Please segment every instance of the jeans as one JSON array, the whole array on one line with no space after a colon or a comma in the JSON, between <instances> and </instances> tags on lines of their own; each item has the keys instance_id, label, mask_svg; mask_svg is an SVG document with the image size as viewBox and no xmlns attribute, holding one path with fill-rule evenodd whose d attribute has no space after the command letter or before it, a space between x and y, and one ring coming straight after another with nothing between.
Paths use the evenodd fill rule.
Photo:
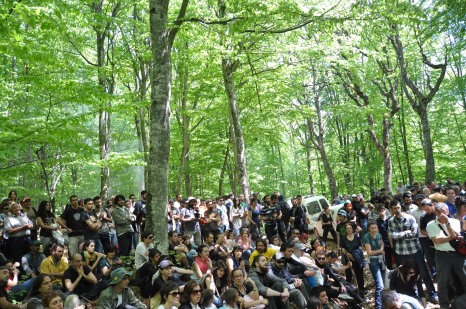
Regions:
<instances>
[{"instance_id":1,"label":"jeans","mask_svg":"<svg viewBox=\"0 0 466 309\"><path fill-rule=\"evenodd\" d=\"M384 286L384 280L385 276L386 268L383 261L378 258L370 258L369 261L369 267L373 277L376 285L375 292L375 301L376 309L381 309L382 307L382 293Z\"/></svg>"},{"instance_id":2,"label":"jeans","mask_svg":"<svg viewBox=\"0 0 466 309\"><path fill-rule=\"evenodd\" d=\"M418 250L417 252L411 255L397 255L397 263L398 265L402 265L404 261L409 260L407 259L412 259L419 265L420 273L422 279L430 296L433 297L437 297L437 293L433 284L433 282L428 272L426 263L424 259L424 256L421 250Z\"/></svg>"},{"instance_id":3,"label":"jeans","mask_svg":"<svg viewBox=\"0 0 466 309\"><path fill-rule=\"evenodd\" d=\"M332 236L334 241L336 242L337 240L337 235L335 229L333 227L330 229L323 229L323 235L322 240L324 247L326 244L329 231Z\"/></svg>"},{"instance_id":4,"label":"jeans","mask_svg":"<svg viewBox=\"0 0 466 309\"><path fill-rule=\"evenodd\" d=\"M432 246L430 239L427 237L420 237L419 240L426 260L428 269L429 269L431 274L432 278L436 278L436 273L437 273L436 269L435 256L435 250Z\"/></svg>"}]
</instances>

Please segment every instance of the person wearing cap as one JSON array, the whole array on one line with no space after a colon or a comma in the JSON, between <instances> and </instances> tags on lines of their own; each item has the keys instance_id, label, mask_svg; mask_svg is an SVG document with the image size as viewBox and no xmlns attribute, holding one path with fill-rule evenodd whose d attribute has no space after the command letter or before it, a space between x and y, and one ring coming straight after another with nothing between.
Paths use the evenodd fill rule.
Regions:
<instances>
[{"instance_id":1,"label":"person wearing cap","mask_svg":"<svg viewBox=\"0 0 466 309\"><path fill-rule=\"evenodd\" d=\"M287 267L286 258L282 252L276 252L269 264L270 265L269 272L274 275L281 278L285 279L290 286L290 299L291 301L295 300L298 308L305 308L306 299L308 299L311 288L307 280L301 279L299 275L293 275L288 271Z\"/></svg>"},{"instance_id":2,"label":"person wearing cap","mask_svg":"<svg viewBox=\"0 0 466 309\"><path fill-rule=\"evenodd\" d=\"M251 266L252 268L250 272L249 277L255 284L260 295L268 299L270 308L275 309L279 308L284 309L290 309L289 299L290 295L288 282L282 278L276 276L269 272L268 266L268 262L265 256L261 254L254 256ZM306 308L304 306L297 308ZM298 291L301 296L303 295Z\"/></svg>"},{"instance_id":3,"label":"person wearing cap","mask_svg":"<svg viewBox=\"0 0 466 309\"><path fill-rule=\"evenodd\" d=\"M166 283L172 279L173 269L173 264L171 260L166 259L161 261L158 265L158 276L154 275L155 279L153 279L152 286L150 292L150 309L154 309L158 308L161 303L161 297L160 290Z\"/></svg>"},{"instance_id":4,"label":"person wearing cap","mask_svg":"<svg viewBox=\"0 0 466 309\"><path fill-rule=\"evenodd\" d=\"M136 297L131 289L129 289L129 279L132 273L127 271L122 267L111 271L111 277L110 286L104 290L98 299L97 306L104 309L114 309L121 305L130 305L135 307L139 309L146 309L146 305L145 305Z\"/></svg>"},{"instance_id":5,"label":"person wearing cap","mask_svg":"<svg viewBox=\"0 0 466 309\"><path fill-rule=\"evenodd\" d=\"M181 210L180 217L184 231L184 234L190 237L190 241L197 246L201 246L202 240L200 226L199 222L200 218L200 213L194 209L197 204L197 200L193 197L189 197L187 207Z\"/></svg>"},{"instance_id":6,"label":"person wearing cap","mask_svg":"<svg viewBox=\"0 0 466 309\"><path fill-rule=\"evenodd\" d=\"M9 239L7 243L7 249L12 260L16 262L20 262L23 255L27 253L30 249L31 238L30 237L30 230L34 228L33 224L28 217L24 214L20 212L20 205L16 203L10 203L9 208L10 214L5 218L4 223L4 229L8 234Z\"/></svg>"},{"instance_id":7,"label":"person wearing cap","mask_svg":"<svg viewBox=\"0 0 466 309\"><path fill-rule=\"evenodd\" d=\"M31 277L35 277L40 274L40 266L42 262L46 257L40 250L41 242L37 240L32 241L30 246L31 250L22 257L21 262L23 270L25 274Z\"/></svg>"}]
</instances>

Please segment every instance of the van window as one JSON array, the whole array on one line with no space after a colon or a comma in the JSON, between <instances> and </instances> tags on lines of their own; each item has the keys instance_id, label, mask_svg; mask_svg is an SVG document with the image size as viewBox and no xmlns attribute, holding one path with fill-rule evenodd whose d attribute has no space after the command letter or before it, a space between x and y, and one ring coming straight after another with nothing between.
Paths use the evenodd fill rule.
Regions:
<instances>
[{"instance_id":1,"label":"van window","mask_svg":"<svg viewBox=\"0 0 466 309\"><path fill-rule=\"evenodd\" d=\"M326 204L329 208L330 206L327 200L325 199L320 199L319 202L320 200L320 204L323 210L324 208L324 207Z\"/></svg>"},{"instance_id":2,"label":"van window","mask_svg":"<svg viewBox=\"0 0 466 309\"><path fill-rule=\"evenodd\" d=\"M311 201L313 202L309 202L306 206L307 210L308 210L308 214L311 215L316 214L321 212L321 209L318 201Z\"/></svg>"}]
</instances>

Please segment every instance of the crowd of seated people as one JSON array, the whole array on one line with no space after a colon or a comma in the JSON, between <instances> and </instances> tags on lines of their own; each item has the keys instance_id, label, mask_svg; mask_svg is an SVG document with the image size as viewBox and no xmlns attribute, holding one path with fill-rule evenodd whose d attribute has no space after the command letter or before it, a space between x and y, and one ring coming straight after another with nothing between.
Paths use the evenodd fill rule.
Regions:
<instances>
[{"instance_id":1,"label":"crowd of seated people","mask_svg":"<svg viewBox=\"0 0 466 309\"><path fill-rule=\"evenodd\" d=\"M139 308L311 308L318 300L323 308L337 308L346 304L352 308L364 307L368 288L363 271L370 272L374 280L375 308L383 308L382 291L387 288L410 297L425 307L428 302L441 304L441 309L464 293L466 285L465 259L449 244L466 229L466 200L463 189L454 185L443 188L433 187L406 188L403 192L399 187L395 196L381 193L367 202L359 193L343 200L336 219L326 206L319 217L324 231L323 239L311 238L308 228L307 210L300 195L287 202L276 192L259 199L257 192L246 201L244 195L222 197L204 201L191 197L183 200L180 195L167 203L168 248L156 248L155 240L161 237L145 229L147 191L142 191L139 202L119 194L104 204L99 196L80 200L74 194L61 213L53 214L49 201L41 201L37 211L27 196L19 201L16 192L12 191L2 203L0 210L0 227L2 235L0 263L1 308L19 308L30 303L38 306L59 303L75 306L86 304L101 308L113 308L129 305ZM128 271L119 256L129 256L134 251L134 270ZM140 292L137 297L127 288L132 274ZM386 269L392 272L389 286L385 286ZM333 247L327 243L329 233L334 240ZM435 279L438 283L437 290L433 283ZM19 303L13 305L12 298Z\"/></svg>"}]
</instances>

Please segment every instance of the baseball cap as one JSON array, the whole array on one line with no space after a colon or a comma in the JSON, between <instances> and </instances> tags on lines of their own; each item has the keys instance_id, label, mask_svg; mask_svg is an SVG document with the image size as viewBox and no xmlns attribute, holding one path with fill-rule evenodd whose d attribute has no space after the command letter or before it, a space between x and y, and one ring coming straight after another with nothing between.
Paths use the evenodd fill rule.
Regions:
<instances>
[{"instance_id":1,"label":"baseball cap","mask_svg":"<svg viewBox=\"0 0 466 309\"><path fill-rule=\"evenodd\" d=\"M306 250L306 247L301 242L297 242L294 246L294 249L304 250L302 251Z\"/></svg>"},{"instance_id":2,"label":"baseball cap","mask_svg":"<svg viewBox=\"0 0 466 309\"><path fill-rule=\"evenodd\" d=\"M280 252L276 252L274 256L275 261L276 260L279 260L285 258L285 257L283 253L279 251Z\"/></svg>"},{"instance_id":3,"label":"baseball cap","mask_svg":"<svg viewBox=\"0 0 466 309\"><path fill-rule=\"evenodd\" d=\"M171 266L174 264L169 260L164 260L160 262L158 266L159 266L160 269L163 269L169 267L167 266Z\"/></svg>"},{"instance_id":4,"label":"baseball cap","mask_svg":"<svg viewBox=\"0 0 466 309\"><path fill-rule=\"evenodd\" d=\"M352 194L351 197L354 198L358 197L358 195L356 194Z\"/></svg>"},{"instance_id":5,"label":"baseball cap","mask_svg":"<svg viewBox=\"0 0 466 309\"><path fill-rule=\"evenodd\" d=\"M342 209L338 211L338 215L345 216L346 217L347 216L347 212L344 210Z\"/></svg>"},{"instance_id":6,"label":"baseball cap","mask_svg":"<svg viewBox=\"0 0 466 309\"><path fill-rule=\"evenodd\" d=\"M418 194L415 196L415 200L422 199L426 198L425 197L425 195L423 194Z\"/></svg>"},{"instance_id":7,"label":"baseball cap","mask_svg":"<svg viewBox=\"0 0 466 309\"><path fill-rule=\"evenodd\" d=\"M116 269L111 272L111 282L108 284L113 285L114 285L118 283L122 280L123 280L124 276L127 275L131 276L132 274L132 272L130 272L126 271L126 269L122 267Z\"/></svg>"}]
</instances>

